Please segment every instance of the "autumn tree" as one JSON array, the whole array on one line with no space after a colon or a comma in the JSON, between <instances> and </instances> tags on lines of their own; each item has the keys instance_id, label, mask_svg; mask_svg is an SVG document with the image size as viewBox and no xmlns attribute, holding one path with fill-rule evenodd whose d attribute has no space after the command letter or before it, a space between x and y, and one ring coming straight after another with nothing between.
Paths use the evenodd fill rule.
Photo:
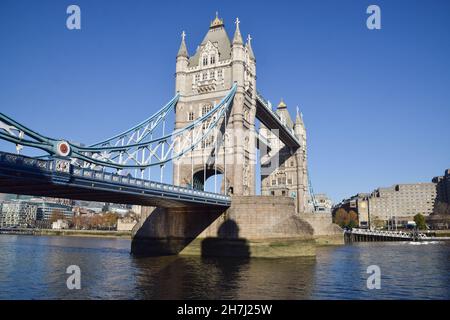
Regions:
<instances>
[{"instance_id":1,"label":"autumn tree","mask_svg":"<svg viewBox=\"0 0 450 320\"><path fill-rule=\"evenodd\" d=\"M103 215L103 226L108 228L109 229L117 225L117 220L119 219L119 215L116 213L111 212L107 212L107 213Z\"/></svg>"},{"instance_id":2,"label":"autumn tree","mask_svg":"<svg viewBox=\"0 0 450 320\"><path fill-rule=\"evenodd\" d=\"M347 226L348 222L348 214L346 210L342 208L339 208L336 213L334 219L334 223L342 227L343 227Z\"/></svg>"},{"instance_id":3,"label":"autumn tree","mask_svg":"<svg viewBox=\"0 0 450 320\"><path fill-rule=\"evenodd\" d=\"M50 222L57 222L55 221L60 220L64 219L64 215L62 211L58 209L53 209L50 218Z\"/></svg>"},{"instance_id":4,"label":"autumn tree","mask_svg":"<svg viewBox=\"0 0 450 320\"><path fill-rule=\"evenodd\" d=\"M351 228L355 228L359 226L358 216L356 212L352 210L348 213L348 219L347 217L348 222L347 227Z\"/></svg>"}]
</instances>

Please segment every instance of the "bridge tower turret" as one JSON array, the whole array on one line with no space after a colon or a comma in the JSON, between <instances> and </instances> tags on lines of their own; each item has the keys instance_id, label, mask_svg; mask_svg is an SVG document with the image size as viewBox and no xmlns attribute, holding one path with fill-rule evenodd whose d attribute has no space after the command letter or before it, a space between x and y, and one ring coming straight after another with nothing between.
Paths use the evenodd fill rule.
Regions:
<instances>
[{"instance_id":1,"label":"bridge tower turret","mask_svg":"<svg viewBox=\"0 0 450 320\"><path fill-rule=\"evenodd\" d=\"M308 187L309 182L308 181L307 158L307 142L306 131L303 119L303 115L299 111L297 106L297 113L295 122L294 129L295 134L300 141L301 146L295 152L295 157L297 165L297 204L298 212L307 212L311 209L308 205L308 201L310 198Z\"/></svg>"},{"instance_id":2,"label":"bridge tower turret","mask_svg":"<svg viewBox=\"0 0 450 320\"><path fill-rule=\"evenodd\" d=\"M255 195L256 144L255 139L256 91L256 62L249 38L248 42L244 45L239 25L240 21L236 19L236 28L232 42L228 37L223 20L217 15L211 23L206 35L193 56L189 57L186 47L184 32L177 57L176 76L176 91L180 93L180 98L176 108L176 115L175 126L177 130L196 120L209 111L224 98L236 82L237 89L231 109L227 115L226 129L221 131L216 143L215 137L205 141L191 152L173 163L174 179L174 184L184 186L192 186L197 189L203 189L206 180L217 173L223 174L224 178L218 192L223 191L237 195Z\"/></svg>"}]
</instances>

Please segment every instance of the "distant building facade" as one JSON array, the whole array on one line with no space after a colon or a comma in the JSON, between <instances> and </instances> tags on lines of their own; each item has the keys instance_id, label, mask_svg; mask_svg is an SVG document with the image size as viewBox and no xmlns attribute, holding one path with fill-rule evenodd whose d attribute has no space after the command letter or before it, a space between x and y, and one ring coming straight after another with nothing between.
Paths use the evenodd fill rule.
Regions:
<instances>
[{"instance_id":1,"label":"distant building facade","mask_svg":"<svg viewBox=\"0 0 450 320\"><path fill-rule=\"evenodd\" d=\"M71 219L73 216L72 206L59 203L51 201L41 198L33 198L29 200L29 203L36 205L37 209L37 215L36 220L51 220L51 217L54 212L57 211L62 213L66 219Z\"/></svg>"},{"instance_id":2,"label":"distant building facade","mask_svg":"<svg viewBox=\"0 0 450 320\"><path fill-rule=\"evenodd\" d=\"M339 208L342 208L348 212L353 211L358 215L359 228L368 228L370 223L369 216L369 199L371 195L367 193L360 193L356 195L344 200L333 208L333 216Z\"/></svg>"},{"instance_id":3,"label":"distant building facade","mask_svg":"<svg viewBox=\"0 0 450 320\"><path fill-rule=\"evenodd\" d=\"M52 225L52 229L58 230L69 229L69 222L67 220L59 219L58 220L53 222Z\"/></svg>"},{"instance_id":4,"label":"distant building facade","mask_svg":"<svg viewBox=\"0 0 450 320\"><path fill-rule=\"evenodd\" d=\"M436 177L432 180L437 186L437 194L434 209L432 214L427 218L427 222L432 229L448 229L450 225L450 169L446 169L443 176Z\"/></svg>"},{"instance_id":5,"label":"distant building facade","mask_svg":"<svg viewBox=\"0 0 450 320\"><path fill-rule=\"evenodd\" d=\"M373 227L375 222L381 222L387 225L393 225L402 226L413 220L415 215L421 214L427 217L433 212L437 194L437 184L432 182L430 183L399 184L386 188L379 188L369 194L365 193L361 193L344 200L333 209L333 215L340 208L344 209L348 212L352 210L357 213L360 227Z\"/></svg>"},{"instance_id":6,"label":"distant building facade","mask_svg":"<svg viewBox=\"0 0 450 320\"><path fill-rule=\"evenodd\" d=\"M442 202L448 204L450 204L450 169L446 169L444 174L443 176L435 177L432 181L437 184L437 193L436 202Z\"/></svg>"},{"instance_id":7,"label":"distant building facade","mask_svg":"<svg viewBox=\"0 0 450 320\"><path fill-rule=\"evenodd\" d=\"M30 203L26 201L18 200L4 201L0 206L0 227L27 227L34 226L36 220L37 212L37 206Z\"/></svg>"},{"instance_id":8,"label":"distant building facade","mask_svg":"<svg viewBox=\"0 0 450 320\"><path fill-rule=\"evenodd\" d=\"M126 218L124 218L118 219L117 224L117 231L132 231L137 222L137 221L132 218L128 217Z\"/></svg>"},{"instance_id":9,"label":"distant building facade","mask_svg":"<svg viewBox=\"0 0 450 320\"><path fill-rule=\"evenodd\" d=\"M333 205L332 201L327 195L322 193L323 194L316 194L314 195L315 203L316 208L315 209L316 212L327 213L331 213ZM308 201L309 205L313 210L314 208L314 204L312 199Z\"/></svg>"},{"instance_id":10,"label":"distant building facade","mask_svg":"<svg viewBox=\"0 0 450 320\"><path fill-rule=\"evenodd\" d=\"M418 214L426 216L432 214L437 192L436 191L436 183L418 183L414 184L400 184L387 188L380 188L374 191L369 199L370 199L370 216L385 220L391 219L394 217L411 218Z\"/></svg>"}]
</instances>

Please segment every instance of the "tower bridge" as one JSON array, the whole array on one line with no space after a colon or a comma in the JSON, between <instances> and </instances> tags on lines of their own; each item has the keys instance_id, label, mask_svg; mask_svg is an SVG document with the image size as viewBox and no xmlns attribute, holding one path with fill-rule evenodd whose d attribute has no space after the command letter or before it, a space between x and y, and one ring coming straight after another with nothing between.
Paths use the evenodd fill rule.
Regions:
<instances>
[{"instance_id":1,"label":"tower bridge","mask_svg":"<svg viewBox=\"0 0 450 320\"><path fill-rule=\"evenodd\" d=\"M305 126L298 110L295 122L291 118L283 100L273 112L271 104L256 89L256 58L251 45L251 37L244 43L240 29L240 20L236 19L233 39L229 39L223 20L216 16L194 55L190 56L186 44L186 32L182 33L181 43L176 58L175 95L169 102L153 115L133 127L105 140L87 146L45 136L0 113L0 139L16 145L17 154L0 152L0 192L7 193L120 203L138 204L158 208L142 220L135 234L134 247L149 251L153 254L177 254L201 234L213 229L219 218L232 215L240 225L241 231L249 238L279 237L286 233L295 238L304 224L298 216L308 211L308 186ZM265 203L260 217L272 217L265 223L248 222L242 208L252 203ZM207 178L223 175L220 187L216 184L214 193L204 191ZM286 208L280 219L274 219L273 207L279 201ZM172 168L172 184L163 183L163 171L169 164ZM28 149L38 149L46 154L41 157L31 157L23 155ZM170 113L175 113L174 130L170 133L166 122ZM257 200L256 179L261 179L261 197ZM159 182L152 178L158 169L160 173ZM261 166L261 177L256 176L259 162ZM227 230L228 237L237 233ZM257 119L261 125L257 129Z\"/></svg>"}]
</instances>

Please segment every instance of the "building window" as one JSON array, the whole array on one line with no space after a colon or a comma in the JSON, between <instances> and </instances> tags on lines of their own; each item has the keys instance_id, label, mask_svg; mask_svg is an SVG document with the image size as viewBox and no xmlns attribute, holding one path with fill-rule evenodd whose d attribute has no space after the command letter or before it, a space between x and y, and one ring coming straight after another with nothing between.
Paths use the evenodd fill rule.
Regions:
<instances>
[{"instance_id":1,"label":"building window","mask_svg":"<svg viewBox=\"0 0 450 320\"><path fill-rule=\"evenodd\" d=\"M210 71L209 76L210 79L214 79L215 77L215 72L214 71Z\"/></svg>"},{"instance_id":2,"label":"building window","mask_svg":"<svg viewBox=\"0 0 450 320\"><path fill-rule=\"evenodd\" d=\"M188 117L188 121L193 121L195 116L194 113L195 112L189 112Z\"/></svg>"},{"instance_id":3,"label":"building window","mask_svg":"<svg viewBox=\"0 0 450 320\"><path fill-rule=\"evenodd\" d=\"M215 56L211 56L210 60L210 64L215 64Z\"/></svg>"},{"instance_id":4,"label":"building window","mask_svg":"<svg viewBox=\"0 0 450 320\"><path fill-rule=\"evenodd\" d=\"M203 58L203 66L207 66L208 64L208 58L209 57L205 56Z\"/></svg>"},{"instance_id":5,"label":"building window","mask_svg":"<svg viewBox=\"0 0 450 320\"><path fill-rule=\"evenodd\" d=\"M222 78L223 76L223 72L221 68L219 71L218 69L218 78Z\"/></svg>"},{"instance_id":6,"label":"building window","mask_svg":"<svg viewBox=\"0 0 450 320\"><path fill-rule=\"evenodd\" d=\"M275 192L273 191L271 191L271 195L274 196L275 196Z\"/></svg>"},{"instance_id":7,"label":"building window","mask_svg":"<svg viewBox=\"0 0 450 320\"><path fill-rule=\"evenodd\" d=\"M291 161L290 164L291 167L294 167L294 161Z\"/></svg>"},{"instance_id":8,"label":"building window","mask_svg":"<svg viewBox=\"0 0 450 320\"><path fill-rule=\"evenodd\" d=\"M212 110L212 105L208 104L206 106L205 104L202 108L202 116L206 115L206 114Z\"/></svg>"},{"instance_id":9,"label":"building window","mask_svg":"<svg viewBox=\"0 0 450 320\"><path fill-rule=\"evenodd\" d=\"M207 72L204 72L202 75L202 80L207 80L207 76L208 76Z\"/></svg>"},{"instance_id":10,"label":"building window","mask_svg":"<svg viewBox=\"0 0 450 320\"><path fill-rule=\"evenodd\" d=\"M276 184L276 180L272 180L272 186L275 186Z\"/></svg>"},{"instance_id":11,"label":"building window","mask_svg":"<svg viewBox=\"0 0 450 320\"><path fill-rule=\"evenodd\" d=\"M198 73L196 74L195 75L195 82L201 81L200 80L200 74Z\"/></svg>"},{"instance_id":12,"label":"building window","mask_svg":"<svg viewBox=\"0 0 450 320\"><path fill-rule=\"evenodd\" d=\"M288 185L292 185L292 179L288 179Z\"/></svg>"},{"instance_id":13,"label":"building window","mask_svg":"<svg viewBox=\"0 0 450 320\"><path fill-rule=\"evenodd\" d=\"M283 190L282 192L282 196L286 196L286 191Z\"/></svg>"}]
</instances>

